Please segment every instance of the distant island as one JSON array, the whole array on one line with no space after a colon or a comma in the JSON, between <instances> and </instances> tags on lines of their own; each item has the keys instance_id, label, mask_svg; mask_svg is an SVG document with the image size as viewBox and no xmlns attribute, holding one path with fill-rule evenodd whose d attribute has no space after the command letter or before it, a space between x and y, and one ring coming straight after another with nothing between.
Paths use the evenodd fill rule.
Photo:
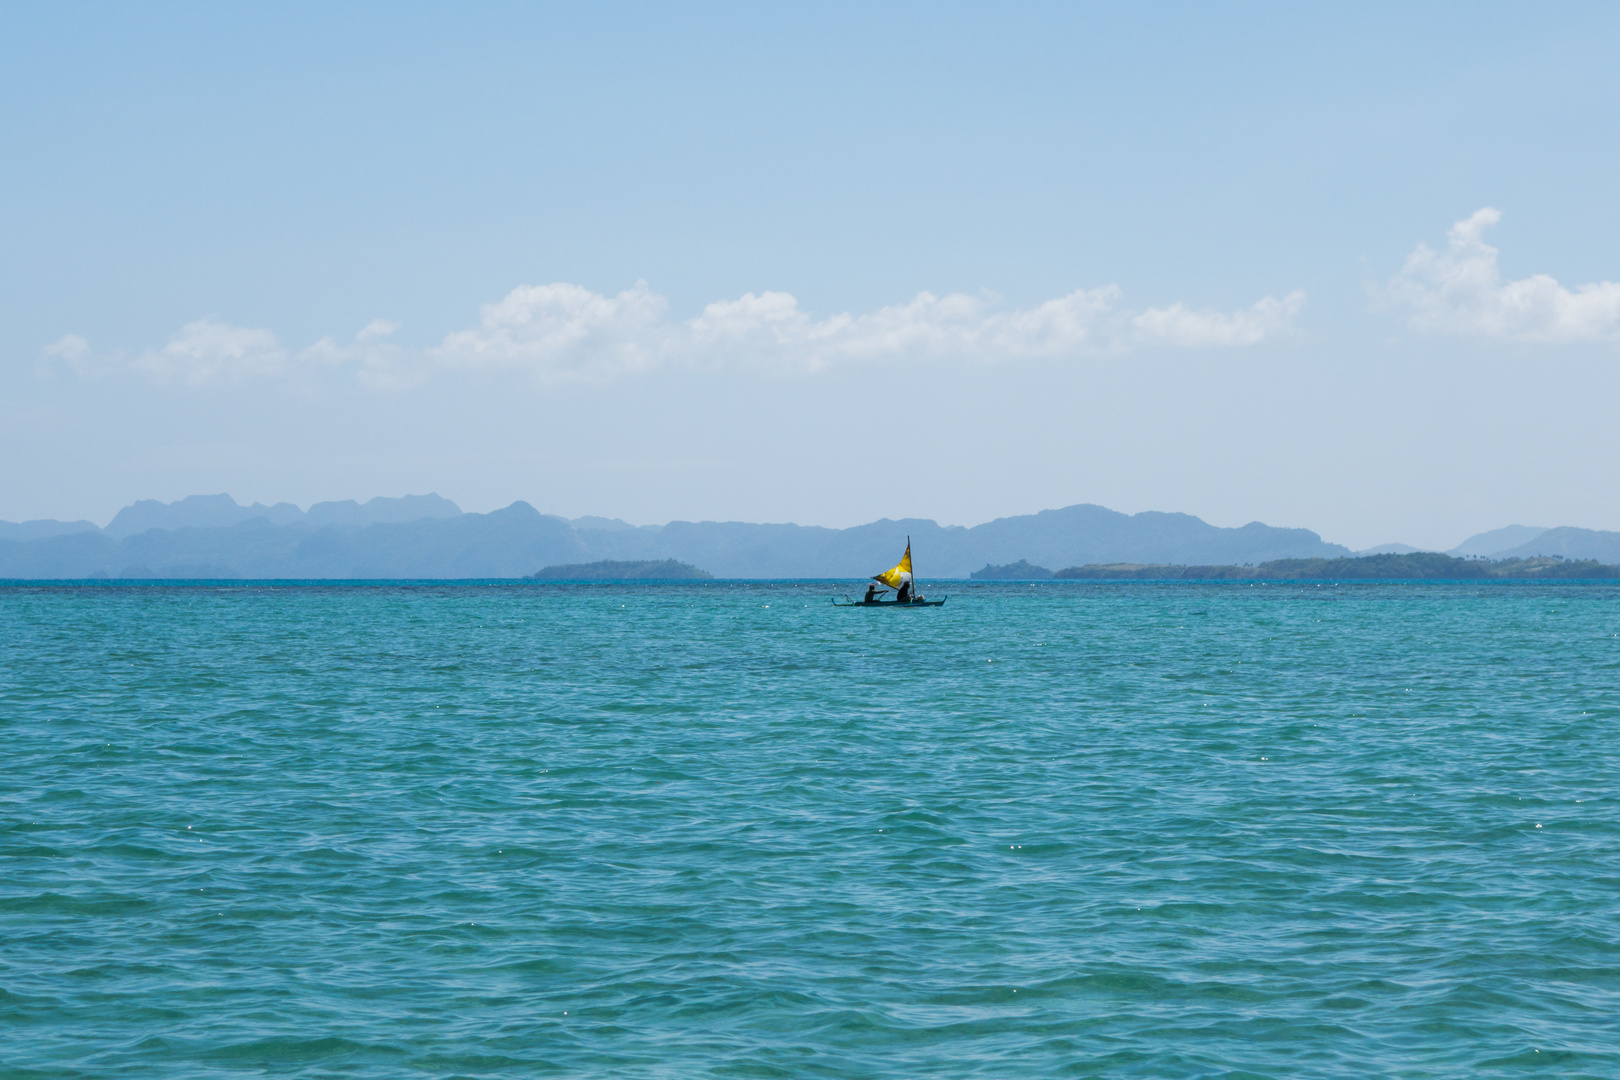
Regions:
<instances>
[{"instance_id":1,"label":"distant island","mask_svg":"<svg viewBox=\"0 0 1620 1080\"><path fill-rule=\"evenodd\" d=\"M1121 563L1088 565L1063 569L1052 575L1055 579L1076 580L1473 580L1500 579L1529 580L1583 580L1620 578L1620 566L1603 564L1595 560L1566 560L1555 556L1498 560L1468 559L1428 552L1326 559L1316 558L1272 560L1255 566L1139 564Z\"/></svg>"},{"instance_id":2,"label":"distant island","mask_svg":"<svg viewBox=\"0 0 1620 1080\"><path fill-rule=\"evenodd\" d=\"M1027 560L1021 559L1014 563L1002 565L987 564L983 569L973 572L968 576L972 580L1012 580L1025 581L1050 579L1054 577L1054 572L1046 568L1030 564Z\"/></svg>"},{"instance_id":3,"label":"distant island","mask_svg":"<svg viewBox=\"0 0 1620 1080\"><path fill-rule=\"evenodd\" d=\"M600 561L589 563L547 566L529 577L534 580L565 581L698 580L714 580L710 573L689 564L670 559L658 561Z\"/></svg>"}]
</instances>

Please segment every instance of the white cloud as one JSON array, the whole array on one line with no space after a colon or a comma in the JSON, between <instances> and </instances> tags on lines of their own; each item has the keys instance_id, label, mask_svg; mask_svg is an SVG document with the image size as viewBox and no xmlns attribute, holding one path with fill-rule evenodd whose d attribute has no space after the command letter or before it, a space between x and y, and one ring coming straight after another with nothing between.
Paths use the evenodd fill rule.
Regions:
<instances>
[{"instance_id":1,"label":"white cloud","mask_svg":"<svg viewBox=\"0 0 1620 1080\"><path fill-rule=\"evenodd\" d=\"M71 363L81 360L90 354L90 346L86 339L78 335L68 334L59 339L44 349L46 355L60 358L66 362Z\"/></svg>"},{"instance_id":2,"label":"white cloud","mask_svg":"<svg viewBox=\"0 0 1620 1080\"><path fill-rule=\"evenodd\" d=\"M698 363L737 354L747 360L812 369L850 362L958 357L983 360L1062 355L1106 348L1117 290L1111 287L1089 292L1082 290L1025 311L999 312L991 299L952 293L941 298L925 291L906 304L890 306L862 315L839 314L817 322L802 312L791 294L770 292L709 304L701 315L685 324L683 346Z\"/></svg>"},{"instance_id":3,"label":"white cloud","mask_svg":"<svg viewBox=\"0 0 1620 1080\"><path fill-rule=\"evenodd\" d=\"M1194 348L1216 346L1230 347L1254 345L1266 339L1291 333L1293 321L1305 302L1305 293L1297 290L1280 300L1273 297L1267 297L1248 308L1229 314L1212 311L1193 311L1178 303L1165 308L1150 309L1133 318L1132 323L1141 341Z\"/></svg>"},{"instance_id":4,"label":"white cloud","mask_svg":"<svg viewBox=\"0 0 1620 1080\"><path fill-rule=\"evenodd\" d=\"M1500 221L1500 211L1487 207L1456 223L1448 233L1448 250L1437 253L1421 243L1407 259L1401 271L1383 291L1383 300L1407 313L1411 327L1419 331L1518 341L1556 343L1620 340L1620 283L1605 281L1569 289L1545 273L1503 283L1497 263L1497 249L1483 242L1484 230Z\"/></svg>"},{"instance_id":5,"label":"white cloud","mask_svg":"<svg viewBox=\"0 0 1620 1080\"><path fill-rule=\"evenodd\" d=\"M327 337L300 351L288 350L269 330L241 328L207 318L188 324L160 349L139 355L132 366L161 381L179 380L195 385L260 377L308 375L318 370L352 370L359 381L376 389L404 389L449 371L514 374L541 384L599 382L660 368L813 371L844 364L944 360L990 363L1028 358L1058 359L1113 354L1139 347L1205 348L1254 345L1289 333L1305 297L1298 292L1232 313L1191 310L1180 304L1135 313L1118 308L1119 288L1082 289L1029 308L1007 308L993 295L920 293L910 301L861 314L842 313L815 319L789 293L768 291L709 304L696 317L682 321L668 318L668 302L642 282L612 297L569 283L517 287L497 302L482 306L476 326L451 333L430 349L411 349L392 342L397 323L376 319L346 343ZM90 351L82 339L70 335L46 350L53 357L72 364Z\"/></svg>"},{"instance_id":6,"label":"white cloud","mask_svg":"<svg viewBox=\"0 0 1620 1080\"><path fill-rule=\"evenodd\" d=\"M987 321L990 332L988 360L1006 357L1058 357L1079 352L1113 351L1126 343L1120 332L1120 320L1112 311L1120 293L1117 287L1111 285L1097 290L1078 290L1065 296L1045 302L1032 309L994 315Z\"/></svg>"},{"instance_id":7,"label":"white cloud","mask_svg":"<svg viewBox=\"0 0 1620 1080\"><path fill-rule=\"evenodd\" d=\"M426 377L421 365L406 350L388 340L399 327L393 322L377 318L360 330L349 344L327 337L296 353L284 347L270 330L239 327L206 318L187 324L161 349L140 354L130 365L160 382L181 381L193 385L242 382L251 378L305 376L319 369L353 369L360 381L381 389L400 389L420 383ZM62 342L82 342L71 335ZM77 343L65 347L77 350Z\"/></svg>"},{"instance_id":8,"label":"white cloud","mask_svg":"<svg viewBox=\"0 0 1620 1080\"><path fill-rule=\"evenodd\" d=\"M217 382L239 382L246 378L284 374L289 368L289 355L270 330L238 327L205 318L185 325L161 350L145 352L133 361L133 366L162 382L178 379L193 385Z\"/></svg>"},{"instance_id":9,"label":"white cloud","mask_svg":"<svg viewBox=\"0 0 1620 1080\"><path fill-rule=\"evenodd\" d=\"M500 301L482 306L479 326L450 334L428 355L436 366L486 371L523 371L546 383L615 375L646 370L658 365L670 351L670 329L662 318L668 303L642 283L611 298L570 283L517 287Z\"/></svg>"},{"instance_id":10,"label":"white cloud","mask_svg":"<svg viewBox=\"0 0 1620 1080\"><path fill-rule=\"evenodd\" d=\"M517 288L498 304L486 305L479 327L449 335L432 355L440 366L525 371L544 382L601 379L662 366L697 368L738 367L815 371L842 364L954 358L982 362L1038 357L1057 358L1117 352L1141 345L1188 347L1250 345L1287 333L1304 300L1303 292L1266 300L1234 314L1189 311L1181 305L1133 316L1117 309L1118 287L1080 290L1027 309L1004 310L993 296L920 293L912 301L862 314L841 313L816 320L788 293L771 291L708 304L697 317L678 323L663 318L668 303L641 284L612 298L569 284Z\"/></svg>"},{"instance_id":11,"label":"white cloud","mask_svg":"<svg viewBox=\"0 0 1620 1080\"><path fill-rule=\"evenodd\" d=\"M344 345L329 337L321 339L300 354L299 359L310 366L332 367L353 366L359 381L375 389L400 390L419 384L427 378L427 372L405 349L389 340L398 328L398 324L384 319L374 319L357 333L353 342Z\"/></svg>"},{"instance_id":12,"label":"white cloud","mask_svg":"<svg viewBox=\"0 0 1620 1080\"><path fill-rule=\"evenodd\" d=\"M78 335L68 333L43 349L38 373L44 375L64 369L80 379L94 378L100 373L98 364L87 339Z\"/></svg>"}]
</instances>

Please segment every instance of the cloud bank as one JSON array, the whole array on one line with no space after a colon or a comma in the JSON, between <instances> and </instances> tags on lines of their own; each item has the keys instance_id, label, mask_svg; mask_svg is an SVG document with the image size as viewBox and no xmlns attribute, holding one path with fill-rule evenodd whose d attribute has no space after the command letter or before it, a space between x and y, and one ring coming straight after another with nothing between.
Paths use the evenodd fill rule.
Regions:
<instances>
[{"instance_id":1,"label":"cloud bank","mask_svg":"<svg viewBox=\"0 0 1620 1080\"><path fill-rule=\"evenodd\" d=\"M1302 291L1266 298L1238 311L1194 310L1179 302L1138 311L1121 307L1118 286L1082 289L1028 308L1009 308L992 295L920 293L907 303L816 318L787 292L767 291L711 303L692 319L671 319L668 301L642 282L611 297L568 282L519 287L480 309L477 322L426 348L406 348L391 340L398 324L374 319L348 342L326 337L303 349L286 348L273 332L204 318L186 324L163 345L126 360L122 353L97 354L84 338L69 333L41 351L40 369L89 378L129 367L161 383L230 384L252 379L305 377L323 369L343 371L376 390L400 390L452 373L514 377L541 385L603 383L661 369L814 372L845 365L954 360L981 363L1119 355L1140 348L1244 348L1291 335L1306 298ZM1620 283L1606 281L1569 288L1545 273L1503 283L1496 248L1484 243L1483 232L1500 220L1500 212L1488 206L1452 226L1443 253L1419 243L1397 275L1374 294L1381 304L1404 313L1413 331L1509 341L1552 343L1620 341Z\"/></svg>"},{"instance_id":2,"label":"cloud bank","mask_svg":"<svg viewBox=\"0 0 1620 1080\"><path fill-rule=\"evenodd\" d=\"M158 381L196 385L293 376L323 368L349 368L361 382L378 389L403 389L448 372L511 374L542 385L605 382L659 369L813 372L843 365L948 360L989 363L1035 358L1060 359L1125 353L1140 346L1189 349L1247 347L1290 334L1306 297L1300 291L1234 312L1190 309L1180 303L1137 311L1122 309L1117 286L1072 292L1027 309L1008 308L991 295L921 293L904 304L816 319L789 293L769 291L711 303L692 319L671 319L667 300L642 283L611 297L570 283L515 288L499 301L482 306L476 325L447 334L437 345L412 351L390 341L397 324L377 319L346 343L327 337L302 350L288 349L269 330L238 327L207 318L186 324L163 347L137 355L130 366ZM90 351L87 342L69 335L48 349L58 363L80 364Z\"/></svg>"},{"instance_id":3,"label":"cloud bank","mask_svg":"<svg viewBox=\"0 0 1620 1080\"><path fill-rule=\"evenodd\" d=\"M630 373L670 364L699 369L728 367L812 371L848 364L950 359L984 362L1118 353L1144 344L1190 348L1248 345L1289 333L1305 294L1266 299L1236 314L1190 311L1180 304L1133 314L1119 310L1117 287L1080 290L1027 309L1006 310L992 297L922 292L909 302L858 315L844 313L817 320L789 293L769 291L707 305L697 317L679 323L666 319L667 302L642 284L611 298L565 284L518 288L498 303L484 306L479 326L449 335L431 354L439 367L520 370L544 381Z\"/></svg>"},{"instance_id":4,"label":"cloud bank","mask_svg":"<svg viewBox=\"0 0 1620 1080\"><path fill-rule=\"evenodd\" d=\"M1545 273L1502 283L1497 261L1498 250L1483 241L1483 232L1500 220L1500 211L1487 206L1451 227L1446 252L1436 252L1420 243L1382 293L1385 302L1406 313L1413 330L1510 341L1549 343L1620 341L1620 283L1605 281L1569 289Z\"/></svg>"},{"instance_id":5,"label":"cloud bank","mask_svg":"<svg viewBox=\"0 0 1620 1080\"><path fill-rule=\"evenodd\" d=\"M205 318L185 325L159 350L145 352L133 360L133 366L161 382L180 381L195 385L217 382L239 382L247 378L285 375L293 358L269 330L238 327Z\"/></svg>"}]
</instances>

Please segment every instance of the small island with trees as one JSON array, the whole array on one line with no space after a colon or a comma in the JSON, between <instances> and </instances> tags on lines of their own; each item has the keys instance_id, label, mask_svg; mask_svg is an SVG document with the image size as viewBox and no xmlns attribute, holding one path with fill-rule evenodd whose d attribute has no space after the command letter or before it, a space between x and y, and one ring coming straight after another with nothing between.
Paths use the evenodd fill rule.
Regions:
<instances>
[{"instance_id":1,"label":"small island with trees","mask_svg":"<svg viewBox=\"0 0 1620 1080\"><path fill-rule=\"evenodd\" d=\"M694 566L672 559L653 561L600 561L589 563L548 566L529 576L530 580L569 582L592 581L643 581L714 580L711 574Z\"/></svg>"},{"instance_id":2,"label":"small island with trees","mask_svg":"<svg viewBox=\"0 0 1620 1080\"><path fill-rule=\"evenodd\" d=\"M982 570L971 573L970 580L1000 580L1023 581L1044 580L1054 578L1054 572L1046 568L1030 564L1027 560L1021 559L1014 563L1003 565L986 565Z\"/></svg>"},{"instance_id":3,"label":"small island with trees","mask_svg":"<svg viewBox=\"0 0 1620 1080\"><path fill-rule=\"evenodd\" d=\"M1278 559L1250 566L1111 563L1083 565L1052 571L1022 561L1002 566L987 566L971 575L972 580L1150 580L1155 581L1178 580L1216 581L1225 580L1373 580L1396 581L1425 580L1620 580L1620 566L1603 564L1595 560L1568 560L1555 556L1495 560L1462 558L1433 552L1403 554L1381 554L1355 557Z\"/></svg>"}]
</instances>

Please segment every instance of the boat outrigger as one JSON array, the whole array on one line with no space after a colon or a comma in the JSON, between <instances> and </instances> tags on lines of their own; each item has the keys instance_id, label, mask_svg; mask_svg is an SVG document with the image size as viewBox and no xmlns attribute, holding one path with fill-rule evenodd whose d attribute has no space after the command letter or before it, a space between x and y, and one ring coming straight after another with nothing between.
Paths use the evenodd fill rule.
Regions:
<instances>
[{"instance_id":1,"label":"boat outrigger","mask_svg":"<svg viewBox=\"0 0 1620 1080\"><path fill-rule=\"evenodd\" d=\"M900 607L909 608L942 606L948 598L930 601L915 591L910 542L908 535L905 554L897 565L888 571L873 576L872 580L886 587L881 594L875 585L868 585L864 599L857 600L846 596L845 601L833 600L834 606L853 607ZM897 594L891 599L885 596L891 588Z\"/></svg>"}]
</instances>

